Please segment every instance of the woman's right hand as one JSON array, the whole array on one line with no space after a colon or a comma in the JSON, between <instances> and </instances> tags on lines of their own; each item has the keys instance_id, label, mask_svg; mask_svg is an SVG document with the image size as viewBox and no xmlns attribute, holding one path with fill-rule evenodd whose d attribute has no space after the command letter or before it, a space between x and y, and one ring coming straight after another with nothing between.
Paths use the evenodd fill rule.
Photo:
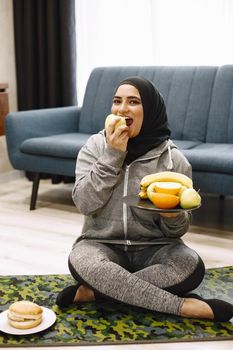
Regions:
<instances>
[{"instance_id":1,"label":"woman's right hand","mask_svg":"<svg viewBox=\"0 0 233 350\"><path fill-rule=\"evenodd\" d=\"M127 144L129 139L128 132L128 126L126 125L122 125L118 127L115 130L115 126L118 121L119 123L120 117L111 121L105 130L106 132L106 141L109 147L119 150L124 151L124 153L127 149Z\"/></svg>"}]
</instances>

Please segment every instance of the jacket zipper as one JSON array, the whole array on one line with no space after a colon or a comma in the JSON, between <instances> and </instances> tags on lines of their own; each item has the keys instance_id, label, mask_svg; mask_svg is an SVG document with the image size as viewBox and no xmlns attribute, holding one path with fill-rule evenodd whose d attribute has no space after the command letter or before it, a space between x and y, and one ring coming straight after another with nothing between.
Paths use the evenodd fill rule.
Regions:
<instances>
[{"instance_id":1,"label":"jacket zipper","mask_svg":"<svg viewBox=\"0 0 233 350\"><path fill-rule=\"evenodd\" d=\"M126 203L123 203L123 221L124 237L127 244L128 245L132 244L131 243L128 239L127 241L128 226L127 228L127 207ZM124 181L123 196L126 196L127 194L128 181L129 173L129 167L131 167L127 165L126 168L125 176ZM125 251L127 250L127 246L125 246Z\"/></svg>"},{"instance_id":2,"label":"jacket zipper","mask_svg":"<svg viewBox=\"0 0 233 350\"><path fill-rule=\"evenodd\" d=\"M137 162L149 160L157 158L162 154L158 154L160 155L157 155L146 158L134 160L131 164L126 166L126 168L124 180L123 197L127 196L128 183L129 173L129 169L131 165L135 162ZM131 245L131 241L127 239L128 235L127 215L127 207L126 203L123 203L123 222L124 236L126 244L125 247L125 251L127 251L127 246Z\"/></svg>"}]
</instances>

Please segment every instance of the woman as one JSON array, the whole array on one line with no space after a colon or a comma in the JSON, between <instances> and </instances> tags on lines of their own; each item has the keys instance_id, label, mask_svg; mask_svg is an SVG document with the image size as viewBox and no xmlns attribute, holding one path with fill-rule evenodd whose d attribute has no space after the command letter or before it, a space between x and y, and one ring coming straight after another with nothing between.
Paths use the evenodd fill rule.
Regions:
<instances>
[{"instance_id":1,"label":"woman","mask_svg":"<svg viewBox=\"0 0 233 350\"><path fill-rule=\"evenodd\" d=\"M78 155L76 170L76 180L73 191L73 199L80 213L86 215L81 237L75 241L69 257L69 268L77 284L66 288L57 295L57 305L65 307L72 303L96 300L98 296L156 311L188 317L196 317L224 321L233 317L233 305L219 300L205 300L196 295L185 295L199 285L204 275L204 265L197 253L185 245L180 237L187 232L189 225L189 212L183 212L176 214L162 214L129 207L124 204L122 198L126 195L138 193L141 179L148 174L167 170L182 173L191 177L191 167L187 160L171 141L164 101L160 94L151 82L139 77L131 77L121 82L116 89L112 104L111 112L117 116L124 116L127 125L122 125L115 129L116 124L121 118L114 119L106 128L90 138Z\"/></svg>"}]
</instances>

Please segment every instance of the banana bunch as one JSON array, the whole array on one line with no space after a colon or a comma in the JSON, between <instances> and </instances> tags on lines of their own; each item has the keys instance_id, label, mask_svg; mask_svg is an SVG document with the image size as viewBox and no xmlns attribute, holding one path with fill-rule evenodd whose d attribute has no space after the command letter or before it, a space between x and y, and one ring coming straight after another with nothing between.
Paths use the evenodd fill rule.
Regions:
<instances>
[{"instance_id":1,"label":"banana bunch","mask_svg":"<svg viewBox=\"0 0 233 350\"><path fill-rule=\"evenodd\" d=\"M152 183L161 182L173 182L181 184L181 190L183 190L187 188L191 188L193 187L193 183L191 179L187 176L183 174L175 172L167 171L163 171L165 172L161 172L147 175L143 177L140 183L140 188L139 197L142 199L147 199L148 197L148 188ZM150 192L152 187L150 187L149 190Z\"/></svg>"}]
</instances>

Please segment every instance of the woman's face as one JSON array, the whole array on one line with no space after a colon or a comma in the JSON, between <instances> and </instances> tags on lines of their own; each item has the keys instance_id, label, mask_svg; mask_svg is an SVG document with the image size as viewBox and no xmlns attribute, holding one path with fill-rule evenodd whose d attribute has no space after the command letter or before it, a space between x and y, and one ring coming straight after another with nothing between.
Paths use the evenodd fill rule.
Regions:
<instances>
[{"instance_id":1,"label":"woman's face","mask_svg":"<svg viewBox=\"0 0 233 350\"><path fill-rule=\"evenodd\" d=\"M143 108L141 98L138 90L134 86L127 84L119 86L113 99L111 111L115 115L124 117L127 125L129 129L128 133L130 138L136 137L139 133L141 129L143 121Z\"/></svg>"}]
</instances>

